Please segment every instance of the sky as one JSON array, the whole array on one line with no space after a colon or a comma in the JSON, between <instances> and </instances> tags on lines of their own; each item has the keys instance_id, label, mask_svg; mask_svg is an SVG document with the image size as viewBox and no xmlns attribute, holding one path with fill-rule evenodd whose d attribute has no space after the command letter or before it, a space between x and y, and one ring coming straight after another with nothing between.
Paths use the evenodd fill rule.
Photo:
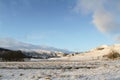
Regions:
<instances>
[{"instance_id":1,"label":"sky","mask_svg":"<svg viewBox=\"0 0 120 80\"><path fill-rule=\"evenodd\" d=\"M41 45L52 46L57 48L66 49L73 51L86 51L96 47L104 44L109 45L119 43L120 39L120 34L119 36L120 29L119 25L120 21L119 19L120 7L120 1L118 0L0 0L0 39L5 40L3 39L7 39L10 43L9 39L13 39L21 42L28 43L36 45Z\"/></svg>"}]
</instances>

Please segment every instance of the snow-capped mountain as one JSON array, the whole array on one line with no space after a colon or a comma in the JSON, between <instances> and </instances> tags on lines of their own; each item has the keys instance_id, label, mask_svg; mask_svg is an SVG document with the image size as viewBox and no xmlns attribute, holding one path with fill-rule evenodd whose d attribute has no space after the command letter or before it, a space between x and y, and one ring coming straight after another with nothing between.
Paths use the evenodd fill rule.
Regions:
<instances>
[{"instance_id":1,"label":"snow-capped mountain","mask_svg":"<svg viewBox=\"0 0 120 80\"><path fill-rule=\"evenodd\" d=\"M20 42L10 38L8 38L2 39L4 38L0 39L0 47L3 48L12 50L16 50L14 51L19 50L23 52L21 53L23 53L27 56L37 58L42 58L42 59L54 57L60 57L64 56L65 53L71 53L71 52L65 49L60 49L52 47L44 46L30 44L28 43Z\"/></svg>"},{"instance_id":2,"label":"snow-capped mountain","mask_svg":"<svg viewBox=\"0 0 120 80\"><path fill-rule=\"evenodd\" d=\"M23 60L25 58L30 58L28 59L32 58L45 59L51 58L60 57L64 56L64 53L53 52L49 51L47 52L43 51L41 52L37 51L39 52L35 51L23 51L17 50L17 51L4 48L0 48L0 58L4 59L5 60L9 60L7 61L12 60L12 61L17 60Z\"/></svg>"},{"instance_id":3,"label":"snow-capped mountain","mask_svg":"<svg viewBox=\"0 0 120 80\"><path fill-rule=\"evenodd\" d=\"M6 48L9 49L16 50L29 51L43 52L57 52L70 53L70 51L65 49L61 49L52 47L46 46L35 45L27 43L17 41L13 39L9 38L4 38L0 39L0 47Z\"/></svg>"}]
</instances>

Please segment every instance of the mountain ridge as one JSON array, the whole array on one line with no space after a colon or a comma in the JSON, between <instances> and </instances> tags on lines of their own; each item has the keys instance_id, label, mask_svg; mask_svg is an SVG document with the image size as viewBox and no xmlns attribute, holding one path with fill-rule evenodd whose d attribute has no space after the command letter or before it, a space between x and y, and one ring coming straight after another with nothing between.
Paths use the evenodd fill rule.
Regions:
<instances>
[{"instance_id":1,"label":"mountain ridge","mask_svg":"<svg viewBox=\"0 0 120 80\"><path fill-rule=\"evenodd\" d=\"M44 50L48 51L57 52L69 53L73 52L66 49L61 49L53 47L47 46L35 45L28 43L21 42L14 39L8 38L6 38L2 39L4 38L0 39L0 47L1 47L13 50L18 50L27 51L25 50L35 51L36 49L36 51L40 50Z\"/></svg>"}]
</instances>

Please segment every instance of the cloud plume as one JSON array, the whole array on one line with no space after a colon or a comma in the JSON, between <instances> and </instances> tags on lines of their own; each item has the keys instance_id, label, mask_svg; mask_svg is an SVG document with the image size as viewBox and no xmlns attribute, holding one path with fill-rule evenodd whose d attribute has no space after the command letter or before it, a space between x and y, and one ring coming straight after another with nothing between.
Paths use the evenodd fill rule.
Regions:
<instances>
[{"instance_id":1,"label":"cloud plume","mask_svg":"<svg viewBox=\"0 0 120 80\"><path fill-rule=\"evenodd\" d=\"M100 32L103 32L101 33L112 35L114 37L117 33L117 35L120 34L120 26L118 18L120 10L120 6L118 5L120 5L120 1L118 0L78 0L76 5L75 10L78 12L82 12L82 13L91 15L93 19L92 18L92 22Z\"/></svg>"}]
</instances>

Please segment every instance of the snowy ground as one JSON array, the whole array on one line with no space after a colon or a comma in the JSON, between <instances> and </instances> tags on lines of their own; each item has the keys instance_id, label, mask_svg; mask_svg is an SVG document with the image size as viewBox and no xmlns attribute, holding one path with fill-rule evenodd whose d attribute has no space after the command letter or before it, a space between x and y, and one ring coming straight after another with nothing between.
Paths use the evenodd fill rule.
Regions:
<instances>
[{"instance_id":1,"label":"snowy ground","mask_svg":"<svg viewBox=\"0 0 120 80\"><path fill-rule=\"evenodd\" d=\"M109 61L103 60L92 60L90 61L50 61L32 62L0 62L0 80L120 80L120 61L118 60L107 60Z\"/></svg>"}]
</instances>

